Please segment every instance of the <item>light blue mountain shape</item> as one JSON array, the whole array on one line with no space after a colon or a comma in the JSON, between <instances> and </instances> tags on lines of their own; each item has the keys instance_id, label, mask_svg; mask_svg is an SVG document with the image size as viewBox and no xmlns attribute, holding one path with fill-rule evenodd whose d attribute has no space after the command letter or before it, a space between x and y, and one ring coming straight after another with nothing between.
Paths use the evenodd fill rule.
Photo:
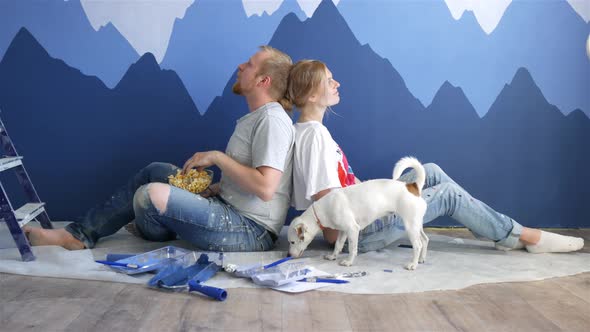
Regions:
<instances>
[{"instance_id":1,"label":"light blue mountain shape","mask_svg":"<svg viewBox=\"0 0 590 332\"><path fill-rule=\"evenodd\" d=\"M249 56L256 52L258 46L267 44L280 21L287 13L293 12L302 18L306 17L295 0L287 0L282 3L281 7L270 16L265 13L261 16L255 16L247 17L241 0L199 0L188 8L183 19L176 19L167 52L162 62L162 67L175 70L181 78L200 112L205 112L215 97L221 94L226 84L239 64L247 61Z\"/></svg>"},{"instance_id":2,"label":"light blue mountain shape","mask_svg":"<svg viewBox=\"0 0 590 332\"><path fill-rule=\"evenodd\" d=\"M137 53L113 25L109 24L96 31L92 27L81 5L80 0L72 0L65 2L61 0L0 0L0 57L3 56L9 44L21 27L26 27L31 33L35 35L51 56L64 60L68 65L80 69L84 74L97 76L110 87L114 87L131 64L139 58Z\"/></svg>"},{"instance_id":3,"label":"light blue mountain shape","mask_svg":"<svg viewBox=\"0 0 590 332\"><path fill-rule=\"evenodd\" d=\"M583 50L590 28L565 0L551 1L513 1L506 11L498 26L489 36L485 34L477 22L472 12L466 11L459 21L455 21L443 0L435 1L380 1L368 6L365 2L356 0L341 0L338 7L361 43L369 43L377 53L389 59L404 78L410 90L425 104L429 104L438 88L445 81L462 88L480 116L486 113L506 82L510 80L519 67L527 67L549 101L557 106L566 114L579 107L590 115L590 62Z\"/></svg>"}]
</instances>

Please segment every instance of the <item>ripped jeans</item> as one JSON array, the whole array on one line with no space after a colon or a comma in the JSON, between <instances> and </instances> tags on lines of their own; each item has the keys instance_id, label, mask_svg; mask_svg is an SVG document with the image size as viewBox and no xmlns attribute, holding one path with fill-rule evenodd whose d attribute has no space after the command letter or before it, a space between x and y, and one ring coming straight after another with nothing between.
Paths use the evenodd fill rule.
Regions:
<instances>
[{"instance_id":1,"label":"ripped jeans","mask_svg":"<svg viewBox=\"0 0 590 332\"><path fill-rule=\"evenodd\" d=\"M422 191L422 197L427 201L427 210L423 219L424 225L440 216L449 216L469 229L476 237L490 239L505 247L512 248L516 247L523 227L512 219L494 210L484 203L474 198L453 180L436 164L430 163L424 165L426 176L425 185ZM392 214L375 221L360 232L358 246L359 252L366 252L383 248L405 236L405 231L403 221L399 216ZM416 176L414 169L400 177L401 182L413 183Z\"/></svg>"},{"instance_id":2,"label":"ripped jeans","mask_svg":"<svg viewBox=\"0 0 590 332\"><path fill-rule=\"evenodd\" d=\"M217 251L264 251L272 248L276 237L256 222L239 214L233 207L218 197L203 198L199 195L171 186L165 213L160 213L152 203L148 193L149 184L155 182L168 183L168 175L174 175L179 168L171 164L163 163L151 163L130 179L126 185L120 188L105 202L89 210L81 221L66 225L66 230L85 244L86 248L93 248L100 238L113 234L130 222L135 221L137 230L144 239L154 241L167 241L176 239L177 235L202 250Z\"/></svg>"}]
</instances>

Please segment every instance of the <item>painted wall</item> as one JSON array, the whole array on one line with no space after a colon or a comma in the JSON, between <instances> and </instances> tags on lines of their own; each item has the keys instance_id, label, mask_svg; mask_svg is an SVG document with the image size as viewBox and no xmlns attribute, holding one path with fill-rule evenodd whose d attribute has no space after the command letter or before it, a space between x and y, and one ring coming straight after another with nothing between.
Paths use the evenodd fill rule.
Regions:
<instances>
[{"instance_id":1,"label":"painted wall","mask_svg":"<svg viewBox=\"0 0 590 332\"><path fill-rule=\"evenodd\" d=\"M317 58L325 61L341 84L341 102L325 121L361 179L390 177L393 165L402 155L414 155L424 162L436 162L475 196L527 226L590 227L590 211L585 206L590 200L590 118L590 72L588 3L561 0L531 1L502 1L499 8L474 7L464 12L459 0L421 1L300 0L268 1L215 0L142 2L142 8L133 8L134 1L58 0L1 0L0 5L0 113L49 212L53 220L72 220L124 183L132 174L153 160L182 164L194 151L224 148L237 119L248 111L242 98L230 94L237 64L246 60L262 44L269 44L289 53L294 59ZM15 189L11 176L2 175L2 182Z\"/></svg>"}]
</instances>

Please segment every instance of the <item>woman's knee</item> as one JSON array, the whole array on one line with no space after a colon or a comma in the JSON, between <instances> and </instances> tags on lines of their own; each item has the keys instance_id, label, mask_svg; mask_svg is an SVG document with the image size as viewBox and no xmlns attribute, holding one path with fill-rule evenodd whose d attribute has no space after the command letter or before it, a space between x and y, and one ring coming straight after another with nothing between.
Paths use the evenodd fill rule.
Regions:
<instances>
[{"instance_id":1,"label":"woman's knee","mask_svg":"<svg viewBox=\"0 0 590 332\"><path fill-rule=\"evenodd\" d=\"M456 184L451 182L447 182L449 183L442 183L433 187L437 192L438 190L438 194L441 195L447 194L448 195L455 196L458 198L468 197L468 194L463 188Z\"/></svg>"},{"instance_id":2,"label":"woman's knee","mask_svg":"<svg viewBox=\"0 0 590 332\"><path fill-rule=\"evenodd\" d=\"M423 164L423 166L428 177L428 175L430 175L442 173L444 174L444 172L440 166L434 163L425 163L427 164Z\"/></svg>"}]
</instances>

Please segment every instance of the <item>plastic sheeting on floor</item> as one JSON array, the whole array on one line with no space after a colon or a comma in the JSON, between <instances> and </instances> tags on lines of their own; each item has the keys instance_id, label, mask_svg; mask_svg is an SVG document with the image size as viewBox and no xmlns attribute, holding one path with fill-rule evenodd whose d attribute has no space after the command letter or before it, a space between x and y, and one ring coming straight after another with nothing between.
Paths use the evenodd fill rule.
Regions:
<instances>
[{"instance_id":1,"label":"plastic sheeting on floor","mask_svg":"<svg viewBox=\"0 0 590 332\"><path fill-rule=\"evenodd\" d=\"M577 274L590 271L590 253L549 254L530 254L522 250L506 252L495 250L492 242L455 238L429 233L430 242L426 264L420 264L416 271L407 271L402 267L412 258L412 249L401 247L396 243L380 251L359 254L352 267L339 266L337 262L324 260L323 255L332 251L325 242L318 240L313 242L300 261L326 272L336 274L346 272L367 271L367 276L349 279L351 283L332 285L318 290L323 291L335 291L348 293L375 294L401 293L459 289L477 284L517 281L531 281ZM144 241L122 230L115 235L102 239L94 250L69 251L59 247L47 246L32 248L38 260L31 262L22 262L17 250L4 244L0 250L0 272L24 275L108 281L145 284L152 275L128 276L114 272L107 267L94 262L95 259L104 259L107 253L140 253L171 245L192 249L188 243L180 240L162 243ZM288 246L285 227L274 251L265 252L227 253L225 262L234 264L269 263L286 256ZM246 279L236 278L222 271L205 284L226 289L235 287L250 288L259 287ZM64 227L64 223L56 223L56 227ZM409 243L406 239L400 243Z\"/></svg>"}]
</instances>

